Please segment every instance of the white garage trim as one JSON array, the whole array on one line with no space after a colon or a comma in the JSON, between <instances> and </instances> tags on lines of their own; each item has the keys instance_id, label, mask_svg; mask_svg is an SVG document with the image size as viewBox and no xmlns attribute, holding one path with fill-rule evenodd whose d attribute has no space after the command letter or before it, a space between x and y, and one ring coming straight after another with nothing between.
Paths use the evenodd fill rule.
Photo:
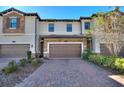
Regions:
<instances>
[{"instance_id":1,"label":"white garage trim","mask_svg":"<svg viewBox=\"0 0 124 93\"><path fill-rule=\"evenodd\" d=\"M83 48L84 50L83 43L84 42L48 42L47 45L47 51L43 53L45 54L48 54L49 56L49 48L50 44L81 44L81 55L83 52Z\"/></svg>"}]
</instances>

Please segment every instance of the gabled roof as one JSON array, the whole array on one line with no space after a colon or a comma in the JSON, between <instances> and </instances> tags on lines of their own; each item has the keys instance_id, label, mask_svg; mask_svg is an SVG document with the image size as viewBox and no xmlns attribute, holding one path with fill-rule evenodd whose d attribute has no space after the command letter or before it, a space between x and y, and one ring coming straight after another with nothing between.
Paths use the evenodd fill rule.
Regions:
<instances>
[{"instance_id":1,"label":"gabled roof","mask_svg":"<svg viewBox=\"0 0 124 93\"><path fill-rule=\"evenodd\" d=\"M12 7L13 8L10 8L1 12L0 11L0 15L1 13L2 15L12 11L15 11L22 14L26 14L25 13Z\"/></svg>"},{"instance_id":2,"label":"gabled roof","mask_svg":"<svg viewBox=\"0 0 124 93\"><path fill-rule=\"evenodd\" d=\"M2 16L7 13L13 11L15 11L26 16L35 16L40 20L41 20L38 14L36 13L26 13L12 7L13 8L10 8L1 12L0 11L0 16Z\"/></svg>"}]
</instances>

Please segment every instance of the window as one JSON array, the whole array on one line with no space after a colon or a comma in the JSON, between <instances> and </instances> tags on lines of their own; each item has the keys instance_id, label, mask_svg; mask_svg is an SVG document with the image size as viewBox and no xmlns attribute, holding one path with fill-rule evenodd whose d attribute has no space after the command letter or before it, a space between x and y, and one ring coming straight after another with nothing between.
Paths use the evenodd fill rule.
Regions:
<instances>
[{"instance_id":1,"label":"window","mask_svg":"<svg viewBox=\"0 0 124 93\"><path fill-rule=\"evenodd\" d=\"M17 25L17 18L15 17L14 17L10 18L10 20L9 27L13 29L16 29Z\"/></svg>"},{"instance_id":2,"label":"window","mask_svg":"<svg viewBox=\"0 0 124 93\"><path fill-rule=\"evenodd\" d=\"M85 30L90 30L90 22L85 22Z\"/></svg>"},{"instance_id":3,"label":"window","mask_svg":"<svg viewBox=\"0 0 124 93\"><path fill-rule=\"evenodd\" d=\"M49 29L48 27L49 31L50 32L54 32L54 24L49 24Z\"/></svg>"},{"instance_id":4,"label":"window","mask_svg":"<svg viewBox=\"0 0 124 93\"><path fill-rule=\"evenodd\" d=\"M67 32L72 32L72 24L67 24Z\"/></svg>"}]
</instances>

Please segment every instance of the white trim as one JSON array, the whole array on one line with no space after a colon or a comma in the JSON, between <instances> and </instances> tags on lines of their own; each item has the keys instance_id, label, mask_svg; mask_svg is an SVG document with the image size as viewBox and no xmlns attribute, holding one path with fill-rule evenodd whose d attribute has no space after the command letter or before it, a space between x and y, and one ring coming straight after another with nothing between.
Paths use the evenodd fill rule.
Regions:
<instances>
[{"instance_id":1,"label":"white trim","mask_svg":"<svg viewBox=\"0 0 124 93\"><path fill-rule=\"evenodd\" d=\"M11 26L9 29L16 29L16 27L12 28Z\"/></svg>"},{"instance_id":2,"label":"white trim","mask_svg":"<svg viewBox=\"0 0 124 93\"><path fill-rule=\"evenodd\" d=\"M82 42L47 42L50 44L80 44L84 42Z\"/></svg>"},{"instance_id":3,"label":"white trim","mask_svg":"<svg viewBox=\"0 0 124 93\"><path fill-rule=\"evenodd\" d=\"M17 16L10 16L12 17L8 17L11 18L17 18Z\"/></svg>"},{"instance_id":4,"label":"white trim","mask_svg":"<svg viewBox=\"0 0 124 93\"><path fill-rule=\"evenodd\" d=\"M50 44L81 44L81 54L82 54L84 49L83 42L47 42L47 51L43 53L50 55L49 54L49 48Z\"/></svg>"}]
</instances>

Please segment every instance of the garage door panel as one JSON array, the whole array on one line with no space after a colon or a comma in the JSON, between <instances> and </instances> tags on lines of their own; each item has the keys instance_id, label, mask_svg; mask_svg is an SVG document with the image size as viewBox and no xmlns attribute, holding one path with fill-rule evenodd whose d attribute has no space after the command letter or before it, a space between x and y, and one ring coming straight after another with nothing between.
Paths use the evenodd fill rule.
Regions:
<instances>
[{"instance_id":1,"label":"garage door panel","mask_svg":"<svg viewBox=\"0 0 124 93\"><path fill-rule=\"evenodd\" d=\"M110 55L110 53L109 49L108 49L106 44L100 44L100 51L102 55Z\"/></svg>"},{"instance_id":2,"label":"garage door panel","mask_svg":"<svg viewBox=\"0 0 124 93\"><path fill-rule=\"evenodd\" d=\"M107 47L107 44L100 44L100 51L102 55L111 55L110 51ZM122 45L122 47L120 51L119 56L124 57L124 45Z\"/></svg>"},{"instance_id":3,"label":"garage door panel","mask_svg":"<svg viewBox=\"0 0 124 93\"><path fill-rule=\"evenodd\" d=\"M16 45L18 44L11 45L7 44L9 45L1 45L0 52L0 57L26 57L27 53L27 51L28 51L30 46L28 45L23 44L25 45Z\"/></svg>"},{"instance_id":4,"label":"garage door panel","mask_svg":"<svg viewBox=\"0 0 124 93\"><path fill-rule=\"evenodd\" d=\"M49 52L50 56L50 57L55 58L67 58L71 57L69 58L76 57L80 57L81 55L81 44L50 44L50 48L49 46L50 50L49 48L50 52L49 50L50 54Z\"/></svg>"},{"instance_id":5,"label":"garage door panel","mask_svg":"<svg viewBox=\"0 0 124 93\"><path fill-rule=\"evenodd\" d=\"M122 57L124 57L124 45L123 45L120 51L119 55Z\"/></svg>"}]
</instances>

